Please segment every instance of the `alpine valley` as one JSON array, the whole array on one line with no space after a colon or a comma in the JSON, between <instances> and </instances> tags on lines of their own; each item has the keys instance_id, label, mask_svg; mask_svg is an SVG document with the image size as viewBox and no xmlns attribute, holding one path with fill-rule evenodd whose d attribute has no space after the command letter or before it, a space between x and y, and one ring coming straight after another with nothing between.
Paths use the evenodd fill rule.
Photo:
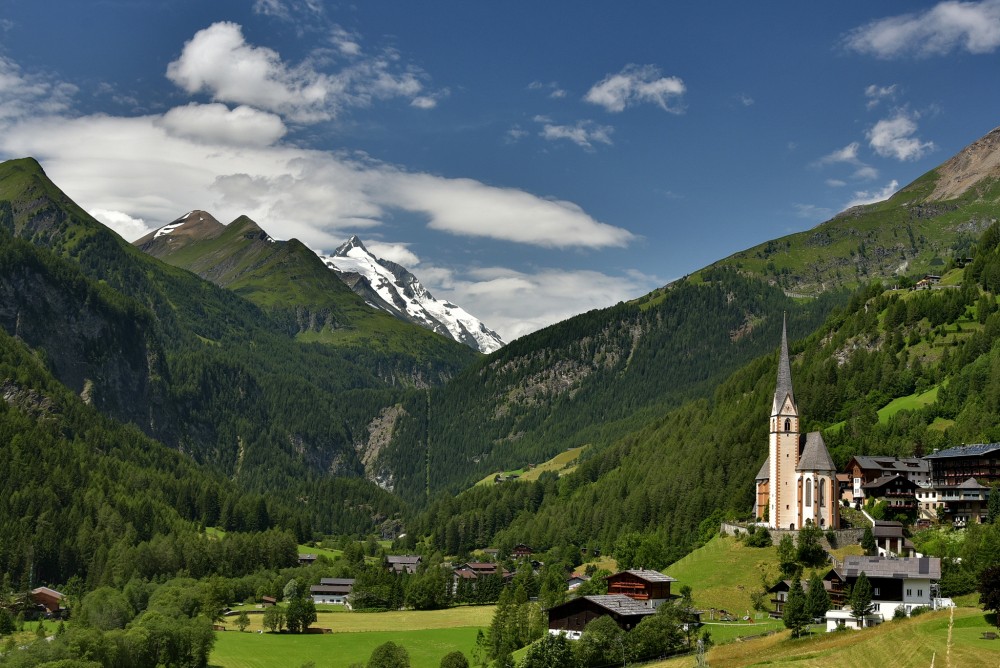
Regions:
<instances>
[{"instance_id":1,"label":"alpine valley","mask_svg":"<svg viewBox=\"0 0 1000 668\"><path fill-rule=\"evenodd\" d=\"M883 202L852 208L815 228L745 250L632 301L582 314L508 343L458 306L434 299L409 271L370 254L356 237L323 258L296 240L276 241L246 216L225 225L197 209L130 245L70 200L31 157L0 163L0 566L16 587L43 582L85 591L134 583L132 593L171 578L244 578L204 595L237 599L236 587L276 596L296 571L298 544L339 546L346 551L338 566L394 603L401 595L368 571L355 540L393 540L397 550L457 563L476 550L527 544L553 565L598 552L617 558L620 567L664 569L716 535L723 520L750 517L755 475L767 455L768 416L784 319L787 323L795 388L805 431L822 431L838 468L856 454L912 456L959 444L1000 441L1000 130L996 130ZM574 458L551 471L527 473L569 451ZM969 557L951 576L968 578L982 564ZM941 279L935 290L910 289L932 272Z\"/></svg>"}]
</instances>

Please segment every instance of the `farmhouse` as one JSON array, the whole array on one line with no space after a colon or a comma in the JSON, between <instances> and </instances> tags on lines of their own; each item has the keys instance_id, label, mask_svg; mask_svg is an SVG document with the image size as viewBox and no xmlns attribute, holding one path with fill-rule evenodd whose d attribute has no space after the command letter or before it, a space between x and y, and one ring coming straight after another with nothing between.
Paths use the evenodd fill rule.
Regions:
<instances>
[{"instance_id":1,"label":"farmhouse","mask_svg":"<svg viewBox=\"0 0 1000 668\"><path fill-rule=\"evenodd\" d=\"M782 618L784 611L784 607L787 602L789 593L793 584L793 580L782 580L771 587L768 591L771 596L770 601L775 607L768 615L773 618ZM831 593L832 583L824 579L823 583L828 595ZM807 580L802 580L801 583L804 592L808 593L810 582Z\"/></svg>"},{"instance_id":2,"label":"farmhouse","mask_svg":"<svg viewBox=\"0 0 1000 668\"><path fill-rule=\"evenodd\" d=\"M316 554L306 553L298 553L298 563L301 565L310 565L314 563L318 558Z\"/></svg>"},{"instance_id":3,"label":"farmhouse","mask_svg":"<svg viewBox=\"0 0 1000 668\"><path fill-rule=\"evenodd\" d=\"M918 510L917 499L917 492L919 488L915 482L900 474L891 474L882 476L862 486L864 497L874 499L887 504L886 516L890 517L900 514L915 518Z\"/></svg>"},{"instance_id":4,"label":"farmhouse","mask_svg":"<svg viewBox=\"0 0 1000 668\"><path fill-rule=\"evenodd\" d=\"M418 555L388 555L385 562L388 569L396 573L416 574L419 565L422 561L422 557Z\"/></svg>"},{"instance_id":5,"label":"farmhouse","mask_svg":"<svg viewBox=\"0 0 1000 668\"><path fill-rule=\"evenodd\" d=\"M892 618L897 607L902 606L907 613L918 606L935 607L938 601L936 597L937 583L941 576L941 563L939 558L924 557L916 558L896 558L861 556L847 556L842 567L832 569L824 579L829 581L831 586L831 601L842 606L846 600L846 594L855 584L860 573L865 572L872 588L873 615L883 621Z\"/></svg>"},{"instance_id":6,"label":"farmhouse","mask_svg":"<svg viewBox=\"0 0 1000 668\"><path fill-rule=\"evenodd\" d=\"M629 630L635 627L643 618L656 613L655 608L621 594L610 594L579 597L549 609L549 632L554 635L563 634L572 639L579 639L587 623L602 616L610 616L623 630Z\"/></svg>"},{"instance_id":7,"label":"farmhouse","mask_svg":"<svg viewBox=\"0 0 1000 668\"><path fill-rule=\"evenodd\" d=\"M677 597L670 594L670 582L676 582L676 579L652 570L634 569L620 572L606 577L608 584L608 595L621 594L654 609L667 600Z\"/></svg>"},{"instance_id":8,"label":"farmhouse","mask_svg":"<svg viewBox=\"0 0 1000 668\"><path fill-rule=\"evenodd\" d=\"M40 611L44 611L45 616L54 617L60 617L65 609L62 604L65 598L62 593L47 587L38 587L30 591L30 599L33 604L38 607Z\"/></svg>"},{"instance_id":9,"label":"farmhouse","mask_svg":"<svg viewBox=\"0 0 1000 668\"><path fill-rule=\"evenodd\" d=\"M788 350L786 327L783 323L776 389L773 399L769 428L769 451L768 456L756 477L755 516L770 527L794 530L810 522L828 530L839 528L837 471L820 432L799 433L800 418L794 396Z\"/></svg>"},{"instance_id":10,"label":"farmhouse","mask_svg":"<svg viewBox=\"0 0 1000 668\"><path fill-rule=\"evenodd\" d=\"M352 591L355 580L352 578L322 578L319 585L314 585L310 587L310 593L315 604L330 604L347 605L349 608L349 597Z\"/></svg>"}]
</instances>

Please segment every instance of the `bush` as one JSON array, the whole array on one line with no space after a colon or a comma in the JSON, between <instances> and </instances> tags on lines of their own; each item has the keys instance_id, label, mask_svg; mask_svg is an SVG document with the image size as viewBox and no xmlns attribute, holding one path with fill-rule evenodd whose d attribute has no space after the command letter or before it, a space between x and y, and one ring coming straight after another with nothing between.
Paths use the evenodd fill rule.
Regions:
<instances>
[{"instance_id":1,"label":"bush","mask_svg":"<svg viewBox=\"0 0 1000 668\"><path fill-rule=\"evenodd\" d=\"M902 605L898 605L894 610L893 616L893 620L897 620L906 619L908 616L905 607Z\"/></svg>"},{"instance_id":2,"label":"bush","mask_svg":"<svg viewBox=\"0 0 1000 668\"><path fill-rule=\"evenodd\" d=\"M929 606L918 606L911 609L910 613L910 617L913 617L927 613L932 611L932 608Z\"/></svg>"},{"instance_id":3,"label":"bush","mask_svg":"<svg viewBox=\"0 0 1000 668\"><path fill-rule=\"evenodd\" d=\"M756 527L751 524L743 543L749 547L759 547L757 548L770 547L773 543L773 539L767 527Z\"/></svg>"}]
</instances>

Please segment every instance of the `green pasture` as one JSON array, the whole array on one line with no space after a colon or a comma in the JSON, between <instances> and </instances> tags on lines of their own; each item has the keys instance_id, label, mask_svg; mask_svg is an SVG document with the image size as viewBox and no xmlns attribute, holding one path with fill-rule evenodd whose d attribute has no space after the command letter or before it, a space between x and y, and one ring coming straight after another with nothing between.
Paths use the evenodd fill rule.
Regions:
<instances>
[{"instance_id":1,"label":"green pasture","mask_svg":"<svg viewBox=\"0 0 1000 668\"><path fill-rule=\"evenodd\" d=\"M375 648L389 640L403 646L408 651L412 668L438 668L442 657L455 650L461 651L471 659L479 627L462 626L453 628L438 628L418 630L392 630L299 635L261 633L217 632L215 648L210 658L210 665L219 668L298 668L310 662L317 668L346 668L353 664L365 664Z\"/></svg>"},{"instance_id":2,"label":"green pasture","mask_svg":"<svg viewBox=\"0 0 1000 668\"><path fill-rule=\"evenodd\" d=\"M317 620L312 627L330 629L335 633L357 633L403 631L417 631L433 629L446 629L458 627L489 627L496 606L461 606L439 610L422 611L408 610L373 613L349 612L341 606L328 606L330 610L325 610L326 606L320 606L317 611ZM262 629L263 614L250 615L249 632L255 632ZM225 618L224 624L231 631L236 631L235 616Z\"/></svg>"}]
</instances>

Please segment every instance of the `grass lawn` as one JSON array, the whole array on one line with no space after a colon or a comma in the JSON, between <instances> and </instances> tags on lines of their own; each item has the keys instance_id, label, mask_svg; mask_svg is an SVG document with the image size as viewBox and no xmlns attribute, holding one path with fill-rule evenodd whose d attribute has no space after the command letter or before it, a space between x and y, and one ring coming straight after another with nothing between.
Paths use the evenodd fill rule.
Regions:
<instances>
[{"instance_id":1,"label":"grass lawn","mask_svg":"<svg viewBox=\"0 0 1000 668\"><path fill-rule=\"evenodd\" d=\"M462 626L457 628L414 630L393 630L315 635L265 634L230 632L216 632L216 644L210 659L210 665L219 668L299 668L310 661L318 668L346 668L353 664L365 664L375 648L386 642L391 641L403 646L409 654L412 668L438 668L442 657L455 650L462 651L470 661L479 627Z\"/></svg>"},{"instance_id":2,"label":"grass lawn","mask_svg":"<svg viewBox=\"0 0 1000 668\"><path fill-rule=\"evenodd\" d=\"M463 606L431 611L395 611L375 613L345 612L337 606L329 606L340 609L333 611L317 610L317 622L311 626L332 629L335 634L344 633L390 632L395 631L406 632L433 629L449 629L457 627L488 627L494 614L495 606ZM262 630L263 615L251 615L249 631ZM225 618L225 624L229 630L236 630L235 616Z\"/></svg>"},{"instance_id":3,"label":"grass lawn","mask_svg":"<svg viewBox=\"0 0 1000 668\"><path fill-rule=\"evenodd\" d=\"M974 608L960 608L955 610L950 646L949 639L950 610L928 613L909 620L887 622L877 627L858 632L824 633L792 641L787 631L771 636L742 643L731 643L714 647L707 654L708 663L713 667L766 665L773 666L860 668L875 666L892 666L896 668L925 668L929 666L997 666L1000 662L1000 650L995 641L982 640L979 634L992 628L987 622L982 611ZM649 665L656 668L686 668L693 664L690 656Z\"/></svg>"},{"instance_id":4,"label":"grass lawn","mask_svg":"<svg viewBox=\"0 0 1000 668\"><path fill-rule=\"evenodd\" d=\"M775 547L761 548L746 547L734 538L717 536L706 544L667 568L665 573L679 581L671 585L671 593L676 593L682 585L691 585L695 605L704 610L711 608L725 609L740 617L744 616L749 609L754 614L749 594L761 587L760 568L768 568L772 579L777 573L777 556Z\"/></svg>"},{"instance_id":5,"label":"grass lawn","mask_svg":"<svg viewBox=\"0 0 1000 668\"><path fill-rule=\"evenodd\" d=\"M882 408L877 411L880 423L883 424L887 423L889 419L901 410L918 410L923 407L934 403L937 399L939 385L919 394L913 394L895 399Z\"/></svg>"},{"instance_id":6,"label":"grass lawn","mask_svg":"<svg viewBox=\"0 0 1000 668\"><path fill-rule=\"evenodd\" d=\"M515 469L501 472L506 476L519 475L518 481L535 481L544 471L552 471L562 475L567 474L575 470L577 461L580 455L587 446L585 445L574 448L570 448L558 454L549 460L531 468ZM493 485L496 471L486 476L475 485Z\"/></svg>"}]
</instances>

